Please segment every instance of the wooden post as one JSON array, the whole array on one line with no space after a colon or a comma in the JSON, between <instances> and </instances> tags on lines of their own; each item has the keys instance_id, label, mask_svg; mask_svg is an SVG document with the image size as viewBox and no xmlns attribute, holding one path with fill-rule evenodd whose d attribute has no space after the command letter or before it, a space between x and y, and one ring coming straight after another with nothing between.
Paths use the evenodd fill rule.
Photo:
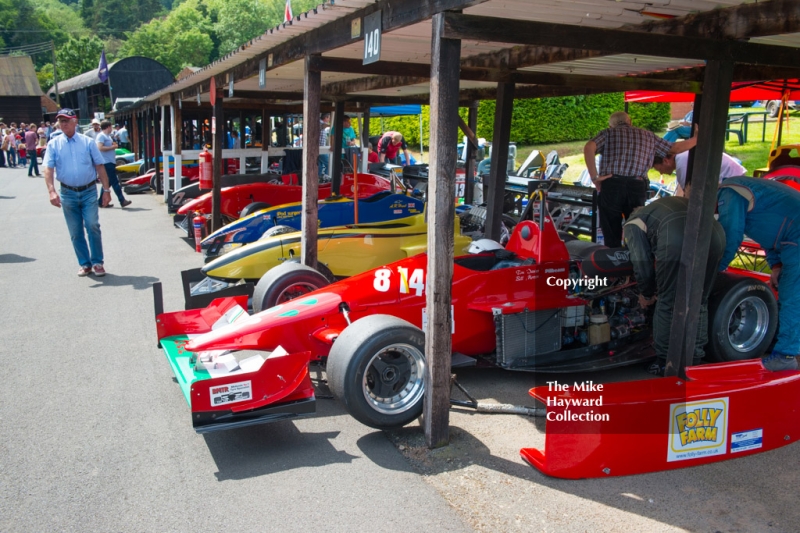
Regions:
<instances>
[{"instance_id":1,"label":"wooden post","mask_svg":"<svg viewBox=\"0 0 800 533\"><path fill-rule=\"evenodd\" d=\"M474 177L476 166L475 158L477 149L472 143L467 143L466 151L465 172L465 181L464 204L472 204L474 201ZM467 124L469 129L475 133L477 126L478 104L477 100L470 103L468 110L468 119Z\"/></svg>"},{"instance_id":2,"label":"wooden post","mask_svg":"<svg viewBox=\"0 0 800 533\"><path fill-rule=\"evenodd\" d=\"M331 149L330 160L330 169L332 181L332 195L339 195L342 179L342 144L343 126L345 103L340 101L334 102L333 131L330 142Z\"/></svg>"},{"instance_id":3,"label":"wooden post","mask_svg":"<svg viewBox=\"0 0 800 533\"><path fill-rule=\"evenodd\" d=\"M699 133L693 169L694 181L690 196L680 263L665 375L685 377L685 367L689 365L693 357L704 278L712 232L719 174L721 163L733 71L733 61L709 60L706 65L703 92L705 96L699 121L703 126Z\"/></svg>"},{"instance_id":4,"label":"wooden post","mask_svg":"<svg viewBox=\"0 0 800 533\"><path fill-rule=\"evenodd\" d=\"M262 145L261 166L261 173L265 173L269 168L269 161L268 152L271 141L271 123L269 114L266 109L262 109L261 114L261 141Z\"/></svg>"},{"instance_id":5,"label":"wooden post","mask_svg":"<svg viewBox=\"0 0 800 533\"><path fill-rule=\"evenodd\" d=\"M370 128L369 124L370 120L370 108L368 102L365 109L363 113L363 124L361 134L361 145L364 149L368 147L370 132ZM374 149L377 150L377 146L374 147Z\"/></svg>"},{"instance_id":6,"label":"wooden post","mask_svg":"<svg viewBox=\"0 0 800 533\"><path fill-rule=\"evenodd\" d=\"M454 179L457 156L458 108L461 40L443 39L444 19L442 12L432 17L432 44L430 94L430 168L428 192L428 250L426 307L427 315L425 353L427 362L425 374L424 423L426 445L431 448L447 445L449 441L449 409L452 344L451 288L452 284L454 243L453 239L455 211L454 198Z\"/></svg>"},{"instance_id":7,"label":"wooden post","mask_svg":"<svg viewBox=\"0 0 800 533\"><path fill-rule=\"evenodd\" d=\"M498 83L497 96L492 147L490 173L487 203L487 215L485 229L485 237L496 241L500 241L504 194L507 171L508 148L510 137L510 131L513 106L514 83Z\"/></svg>"},{"instance_id":8,"label":"wooden post","mask_svg":"<svg viewBox=\"0 0 800 533\"><path fill-rule=\"evenodd\" d=\"M171 108L173 112L172 117L173 126L172 127L172 146L174 157L174 161L175 191L183 187L182 170L182 149L184 136L183 125L182 110L177 99L173 96L172 104Z\"/></svg>"},{"instance_id":9,"label":"wooden post","mask_svg":"<svg viewBox=\"0 0 800 533\"><path fill-rule=\"evenodd\" d=\"M151 124L151 109L147 108L143 114L143 136L144 148L143 153L145 170L148 171L152 169L152 153L151 148L152 144L151 141L152 137Z\"/></svg>"},{"instance_id":10,"label":"wooden post","mask_svg":"<svg viewBox=\"0 0 800 533\"><path fill-rule=\"evenodd\" d=\"M318 166L320 127L320 112L321 72L309 70L309 64L313 56L306 54L304 68L303 131L304 135L303 148L303 195L302 204L303 214L301 222L301 262L315 269L317 265L318 205L318 191L319 183Z\"/></svg>"},{"instance_id":11,"label":"wooden post","mask_svg":"<svg viewBox=\"0 0 800 533\"><path fill-rule=\"evenodd\" d=\"M691 149L688 156L684 190L692 183L693 171L696 149ZM693 117L691 127L693 133L696 127L700 115L702 102L702 94L696 94L694 98L693 111Z\"/></svg>"},{"instance_id":12,"label":"wooden post","mask_svg":"<svg viewBox=\"0 0 800 533\"><path fill-rule=\"evenodd\" d=\"M216 231L222 227L221 209L220 210L221 198L221 181L223 160L222 159L222 153L225 137L223 100L224 102L223 92L220 88L216 88L216 98L213 108L213 119L216 124L215 131L213 134L213 178L212 201L212 231ZM216 77L212 77L210 83L216 84Z\"/></svg>"},{"instance_id":13,"label":"wooden post","mask_svg":"<svg viewBox=\"0 0 800 533\"><path fill-rule=\"evenodd\" d=\"M140 154L140 146L139 121L138 112L136 112L131 115L131 129L132 133L130 137L132 143L131 146L133 153L137 155L137 159Z\"/></svg>"},{"instance_id":14,"label":"wooden post","mask_svg":"<svg viewBox=\"0 0 800 533\"><path fill-rule=\"evenodd\" d=\"M156 194L163 194L164 190L168 187L162 171L162 167L158 160L160 156L163 161L162 140L162 133L163 129L162 122L164 106L160 106L160 111L156 108L153 109L153 131L154 135L153 154L155 170Z\"/></svg>"}]
</instances>

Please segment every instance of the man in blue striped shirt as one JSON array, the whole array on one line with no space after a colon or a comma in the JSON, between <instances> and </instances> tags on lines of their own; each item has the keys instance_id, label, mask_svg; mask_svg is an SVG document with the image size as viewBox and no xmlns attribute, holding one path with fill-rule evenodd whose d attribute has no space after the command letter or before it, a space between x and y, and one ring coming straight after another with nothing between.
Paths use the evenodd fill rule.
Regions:
<instances>
[{"instance_id":1,"label":"man in blue striped shirt","mask_svg":"<svg viewBox=\"0 0 800 533\"><path fill-rule=\"evenodd\" d=\"M96 182L99 177L103 187L102 206L108 205L110 198L110 188L102 157L95 141L77 132L77 117L73 109L61 109L56 116L63 134L51 139L47 146L43 163L45 181L49 192L50 202L55 207L62 208L80 268L78 272L78 276L86 276L93 272L97 277L105 274L96 187ZM60 197L54 186L54 169L56 178L60 183ZM88 235L89 244L87 248L84 226Z\"/></svg>"}]
</instances>

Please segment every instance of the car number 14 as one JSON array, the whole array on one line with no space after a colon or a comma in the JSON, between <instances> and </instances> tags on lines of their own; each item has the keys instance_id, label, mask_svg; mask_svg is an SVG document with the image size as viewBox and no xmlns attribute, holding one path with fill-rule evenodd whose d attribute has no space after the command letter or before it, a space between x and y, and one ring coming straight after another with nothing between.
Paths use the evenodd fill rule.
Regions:
<instances>
[{"instance_id":1,"label":"car number 14","mask_svg":"<svg viewBox=\"0 0 800 533\"><path fill-rule=\"evenodd\" d=\"M409 274L409 269L404 267L398 267L397 270L400 277L400 283L399 290L401 294L410 294L413 290L416 296L421 296L425 290L425 279L424 270L420 268L415 269ZM376 270L373 285L376 291L381 292L387 292L390 290L392 270L384 268Z\"/></svg>"}]
</instances>

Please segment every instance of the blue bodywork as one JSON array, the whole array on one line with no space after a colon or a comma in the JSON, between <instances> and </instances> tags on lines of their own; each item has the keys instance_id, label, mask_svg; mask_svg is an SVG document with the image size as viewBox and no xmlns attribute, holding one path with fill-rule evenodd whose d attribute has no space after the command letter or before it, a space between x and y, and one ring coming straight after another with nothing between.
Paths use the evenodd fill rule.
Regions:
<instances>
[{"instance_id":1,"label":"blue bodywork","mask_svg":"<svg viewBox=\"0 0 800 533\"><path fill-rule=\"evenodd\" d=\"M287 226L297 230L301 230L301 221L302 207L301 203L292 203L265 209L231 223L208 236L201 244L206 256L207 261L225 253L224 246L230 244L242 245L257 241L268 229L278 226ZM424 202L410 196L384 191L358 201L359 223L373 223L403 218L422 213L424 209ZM338 197L319 202L318 214L320 227L330 227L354 224L354 210L353 199Z\"/></svg>"}]
</instances>

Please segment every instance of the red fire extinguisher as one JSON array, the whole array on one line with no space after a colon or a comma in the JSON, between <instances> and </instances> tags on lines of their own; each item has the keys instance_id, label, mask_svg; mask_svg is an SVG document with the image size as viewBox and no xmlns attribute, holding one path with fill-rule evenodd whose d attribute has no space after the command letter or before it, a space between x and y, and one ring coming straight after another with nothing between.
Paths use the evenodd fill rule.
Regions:
<instances>
[{"instance_id":1,"label":"red fire extinguisher","mask_svg":"<svg viewBox=\"0 0 800 533\"><path fill-rule=\"evenodd\" d=\"M206 149L199 154L200 167L199 186L201 190L213 189L213 159L212 154Z\"/></svg>"},{"instance_id":2,"label":"red fire extinguisher","mask_svg":"<svg viewBox=\"0 0 800 533\"><path fill-rule=\"evenodd\" d=\"M204 236L205 225L206 221L204 216L199 212L195 212L196 215L193 219L193 227L195 244L196 252L201 253L201 241L203 240Z\"/></svg>"}]
</instances>

